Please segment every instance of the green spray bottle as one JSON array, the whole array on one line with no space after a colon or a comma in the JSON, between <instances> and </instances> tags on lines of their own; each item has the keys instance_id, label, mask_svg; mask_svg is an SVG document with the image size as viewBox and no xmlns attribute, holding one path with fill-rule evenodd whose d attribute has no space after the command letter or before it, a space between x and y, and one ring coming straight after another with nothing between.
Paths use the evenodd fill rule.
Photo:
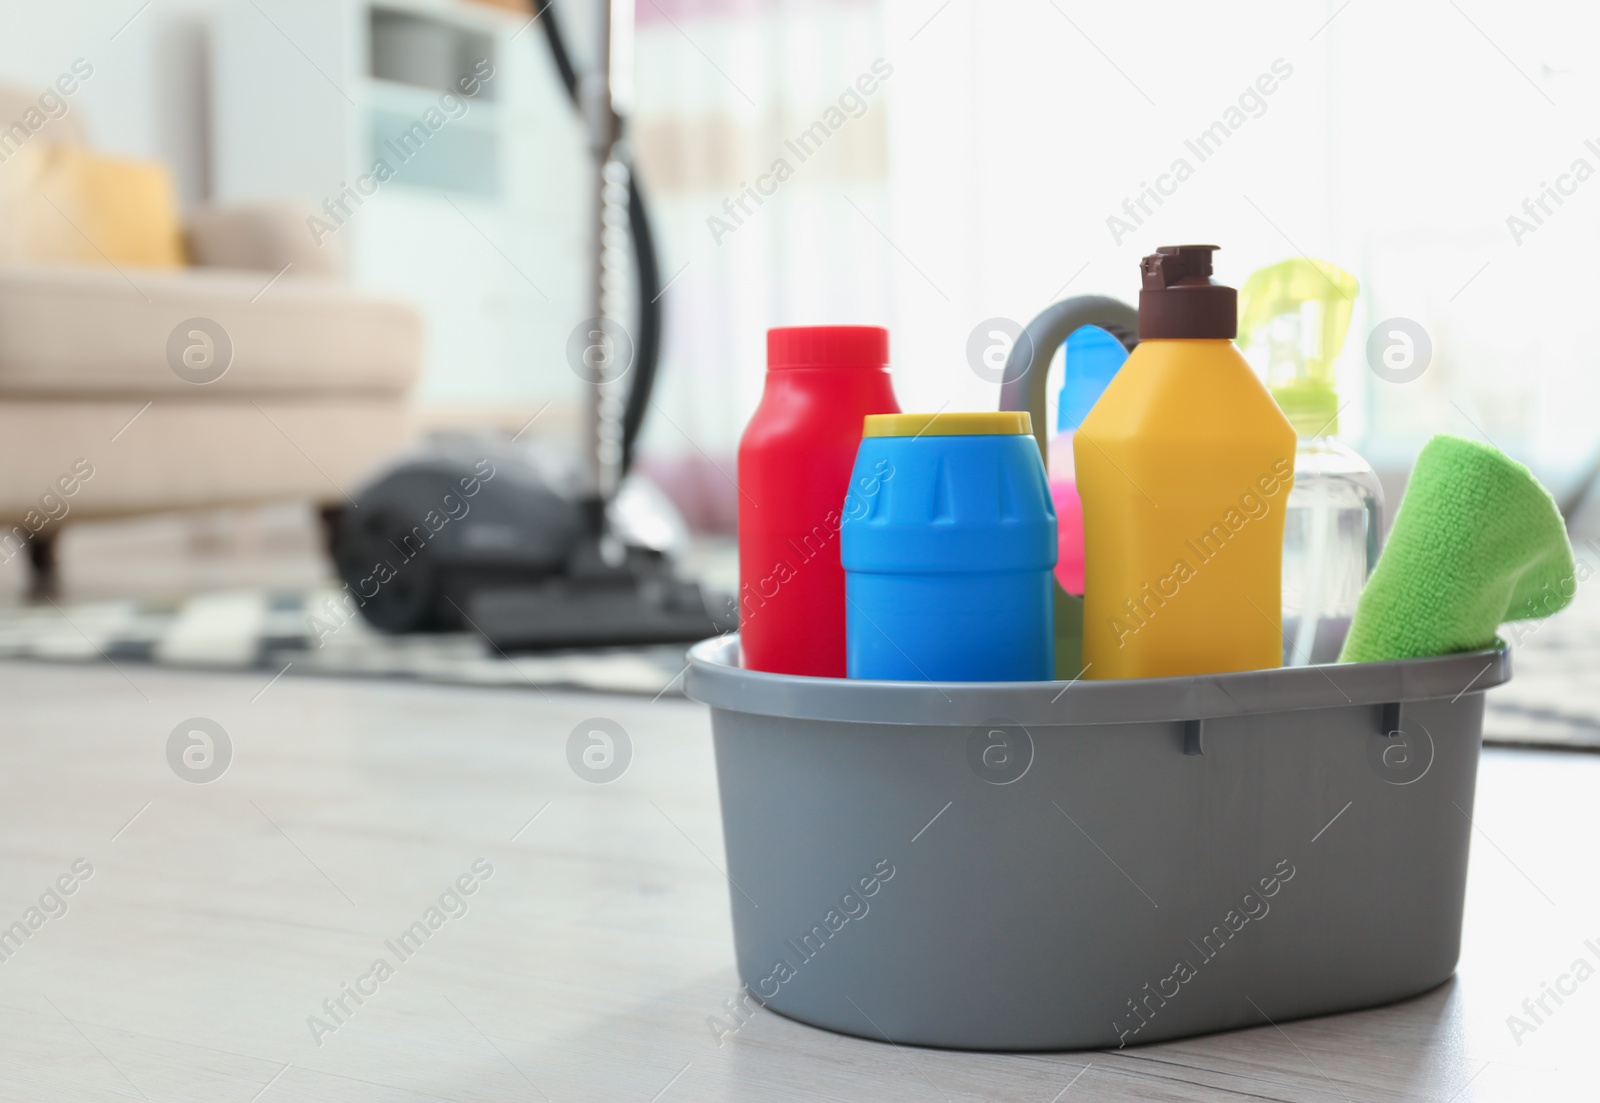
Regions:
<instances>
[{"instance_id":1,"label":"green spray bottle","mask_svg":"<svg viewBox=\"0 0 1600 1103\"><path fill-rule=\"evenodd\" d=\"M1323 260L1293 258L1255 271L1240 288L1238 344L1252 362L1264 366L1267 386L1298 434L1294 485L1286 505L1282 594L1285 667L1335 662L1365 581L1376 563L1382 540L1383 493L1375 471L1364 458L1336 439L1340 406L1333 373L1348 330L1359 285L1354 276Z\"/></svg>"}]
</instances>

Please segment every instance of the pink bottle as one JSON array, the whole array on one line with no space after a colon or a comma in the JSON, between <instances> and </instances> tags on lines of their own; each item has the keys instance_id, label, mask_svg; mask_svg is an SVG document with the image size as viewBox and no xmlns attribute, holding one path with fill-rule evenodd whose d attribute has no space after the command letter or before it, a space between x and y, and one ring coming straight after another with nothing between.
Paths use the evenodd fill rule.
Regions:
<instances>
[{"instance_id":1,"label":"pink bottle","mask_svg":"<svg viewBox=\"0 0 1600 1103\"><path fill-rule=\"evenodd\" d=\"M1084 594L1084 539L1082 503L1076 485L1073 441L1075 431L1129 354L1115 337L1098 327L1084 326L1075 331L1065 343L1065 377L1059 397L1057 432L1049 441L1048 454L1049 485L1058 520L1058 557L1055 574L1063 590L1074 595Z\"/></svg>"}]
</instances>

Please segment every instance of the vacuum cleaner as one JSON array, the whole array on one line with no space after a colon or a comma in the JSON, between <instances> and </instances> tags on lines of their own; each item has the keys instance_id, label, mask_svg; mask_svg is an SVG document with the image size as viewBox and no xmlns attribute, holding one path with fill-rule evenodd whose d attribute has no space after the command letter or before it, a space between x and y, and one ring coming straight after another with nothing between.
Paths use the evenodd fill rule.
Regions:
<instances>
[{"instance_id":1,"label":"vacuum cleaner","mask_svg":"<svg viewBox=\"0 0 1600 1103\"><path fill-rule=\"evenodd\" d=\"M591 319L573 362L585 373L584 447L575 461L536 444L469 436L436 438L394 459L329 523L332 558L368 622L387 633L476 629L500 650L693 641L737 627L737 604L677 575L671 555L684 536L674 510L647 483L627 478L658 368L661 336L660 274L647 212L622 136L627 73L613 70L612 58L631 58L632 21L613 18L611 0L597 2L598 61L581 76L572 64L551 0L531 1L568 96L585 118L593 164ZM622 324L630 273L637 291L632 329Z\"/></svg>"}]
</instances>

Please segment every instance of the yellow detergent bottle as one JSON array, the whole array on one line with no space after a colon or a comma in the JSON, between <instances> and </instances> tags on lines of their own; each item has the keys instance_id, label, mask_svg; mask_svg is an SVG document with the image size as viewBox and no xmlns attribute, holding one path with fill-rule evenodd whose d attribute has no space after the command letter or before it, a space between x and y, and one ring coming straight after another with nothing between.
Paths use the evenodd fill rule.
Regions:
<instances>
[{"instance_id":1,"label":"yellow detergent bottle","mask_svg":"<svg viewBox=\"0 0 1600 1103\"><path fill-rule=\"evenodd\" d=\"M1085 531L1084 678L1136 678L1228 672L1281 666L1283 644L1280 627L1284 510L1293 481L1296 432L1232 342L1237 330L1237 292L1211 281L1213 245L1164 246L1141 262L1140 342L1082 423L1073 444Z\"/></svg>"}]
</instances>

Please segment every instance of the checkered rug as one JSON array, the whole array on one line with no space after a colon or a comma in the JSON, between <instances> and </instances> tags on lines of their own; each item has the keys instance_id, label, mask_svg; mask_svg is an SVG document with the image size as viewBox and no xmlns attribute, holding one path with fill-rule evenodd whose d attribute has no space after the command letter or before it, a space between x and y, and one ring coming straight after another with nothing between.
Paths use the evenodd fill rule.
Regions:
<instances>
[{"instance_id":1,"label":"checkered rug","mask_svg":"<svg viewBox=\"0 0 1600 1103\"><path fill-rule=\"evenodd\" d=\"M332 588L300 591L234 591L211 593L169 602L127 601L22 608L0 612L0 658L157 664L177 667L268 671L277 673L406 678L451 684L564 688L646 695L681 695L685 646L675 645L502 655L476 633L387 637L355 617L328 632L324 601L338 592ZM1544 622L1507 626L1504 635L1514 646L1512 682L1489 693L1484 739L1488 744L1600 750L1600 591L1585 585L1571 608Z\"/></svg>"},{"instance_id":2,"label":"checkered rug","mask_svg":"<svg viewBox=\"0 0 1600 1103\"><path fill-rule=\"evenodd\" d=\"M1501 634L1513 647L1511 682L1489 693L1484 740L1500 745L1543 746L1600 751L1600 579L1580 586L1572 606L1545 621L1507 624Z\"/></svg>"},{"instance_id":3,"label":"checkered rug","mask_svg":"<svg viewBox=\"0 0 1600 1103\"><path fill-rule=\"evenodd\" d=\"M577 650L504 656L476 632L395 637L378 633L357 616L340 624L328 615L325 602L339 592L331 587L301 591L225 591L165 602L127 600L56 606L34 606L0 612L0 657L64 661L109 661L119 665L147 663L173 667L269 671L273 673L407 678L452 684L564 688L654 696L681 694L686 645Z\"/></svg>"}]
</instances>

